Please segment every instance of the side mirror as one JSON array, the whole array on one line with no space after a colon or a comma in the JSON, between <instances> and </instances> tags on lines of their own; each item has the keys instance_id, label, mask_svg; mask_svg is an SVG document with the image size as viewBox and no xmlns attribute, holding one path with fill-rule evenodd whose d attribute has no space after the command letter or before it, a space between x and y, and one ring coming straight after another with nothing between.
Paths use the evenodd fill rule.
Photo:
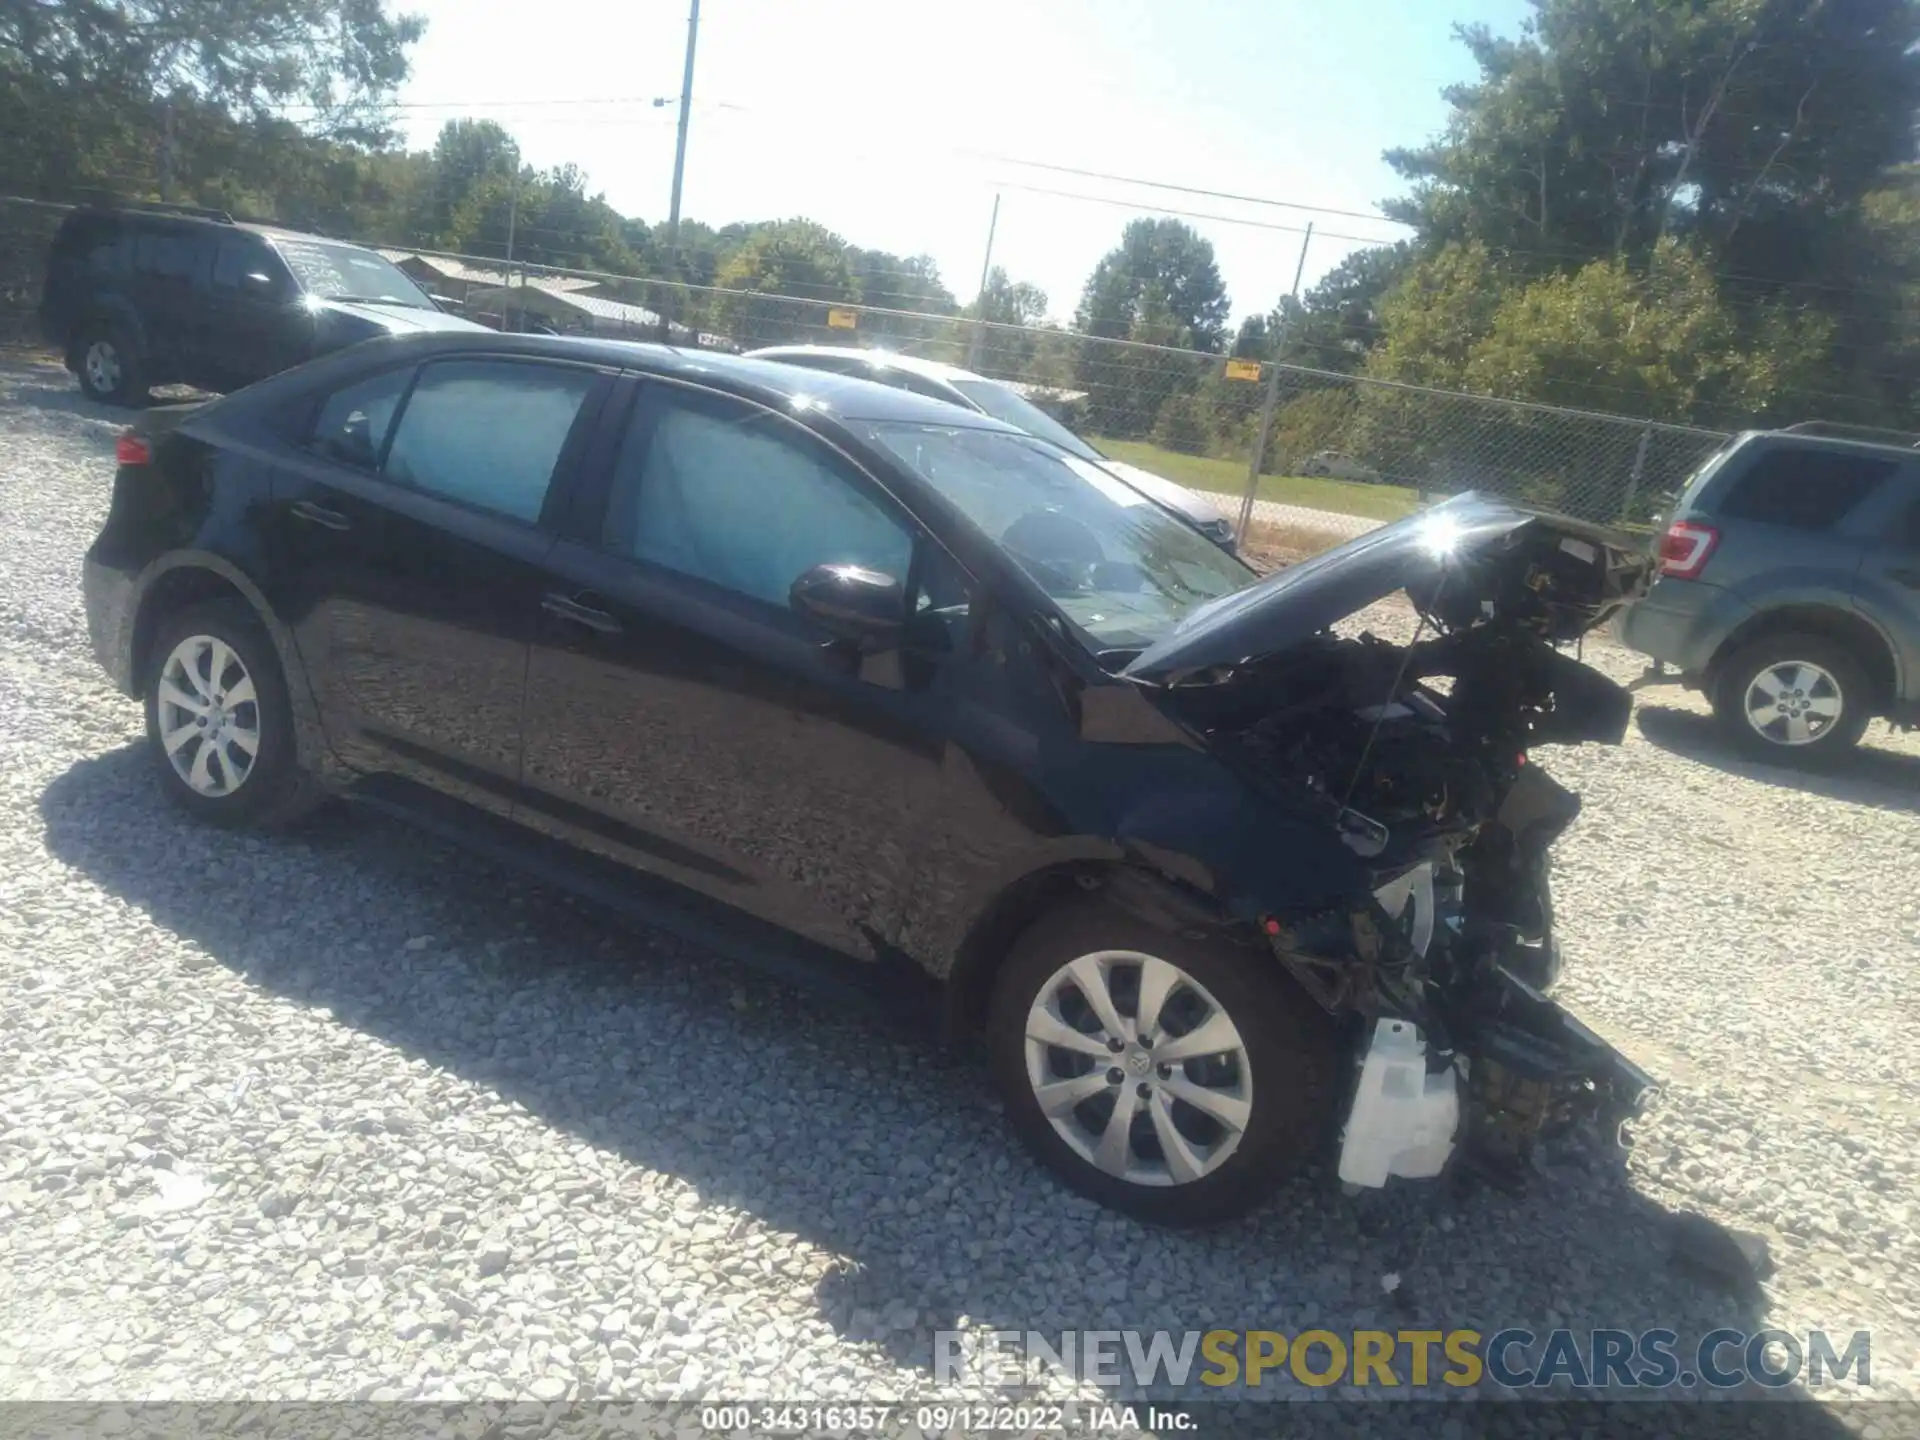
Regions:
<instances>
[{"instance_id":1,"label":"side mirror","mask_svg":"<svg viewBox=\"0 0 1920 1440\"><path fill-rule=\"evenodd\" d=\"M897 648L905 626L905 593L899 580L885 573L848 563L828 563L814 566L793 581L789 596L792 609L814 622L835 639L851 642L865 655Z\"/></svg>"}]
</instances>

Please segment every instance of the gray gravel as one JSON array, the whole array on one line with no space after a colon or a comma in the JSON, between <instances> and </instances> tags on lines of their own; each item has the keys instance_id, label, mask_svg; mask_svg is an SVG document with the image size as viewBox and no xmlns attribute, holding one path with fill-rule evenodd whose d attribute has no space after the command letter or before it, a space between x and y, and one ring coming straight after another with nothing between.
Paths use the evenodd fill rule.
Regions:
<instances>
[{"instance_id":1,"label":"gray gravel","mask_svg":"<svg viewBox=\"0 0 1920 1440\"><path fill-rule=\"evenodd\" d=\"M1556 884L1570 966L1564 997L1670 1087L1626 1182L1557 1169L1521 1200L1411 1188L1345 1201L1323 1174L1300 1179L1259 1216L1211 1234L1154 1232L1062 1193L1008 1139L981 1071L367 816L335 815L294 838L231 837L192 826L167 808L142 766L137 708L107 687L86 648L77 565L106 508L116 416L83 403L63 373L12 362L0 377L0 1291L0 1398L909 1397L932 1394L931 1332L955 1324L1041 1329L1589 1326L1873 1329L1876 1394L1911 1393L1920 1324L1920 1041L1914 981L1920 950L1920 746L1880 732L1846 776L1812 782L1721 758L1696 704L1656 691L1625 748L1539 756L1586 797L1588 811L1558 853ZM1769 1236L1780 1271L1755 1303L1730 1298L1663 1262L1667 1216L1689 1208Z\"/></svg>"}]
</instances>

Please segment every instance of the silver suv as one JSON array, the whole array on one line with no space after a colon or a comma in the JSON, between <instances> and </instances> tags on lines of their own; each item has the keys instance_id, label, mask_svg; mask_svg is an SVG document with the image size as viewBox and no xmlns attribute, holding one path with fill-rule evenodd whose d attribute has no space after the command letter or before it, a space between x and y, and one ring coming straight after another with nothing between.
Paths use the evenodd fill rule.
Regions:
<instances>
[{"instance_id":1,"label":"silver suv","mask_svg":"<svg viewBox=\"0 0 1920 1440\"><path fill-rule=\"evenodd\" d=\"M1620 639L1657 662L1643 683L1673 678L1705 692L1728 739L1748 753L1786 763L1816 764L1854 747L1875 716L1909 729L1920 726L1920 457L1913 438L1811 421L1779 431L1741 433L1702 465L1688 483L1659 542L1660 577L1620 624Z\"/></svg>"}]
</instances>

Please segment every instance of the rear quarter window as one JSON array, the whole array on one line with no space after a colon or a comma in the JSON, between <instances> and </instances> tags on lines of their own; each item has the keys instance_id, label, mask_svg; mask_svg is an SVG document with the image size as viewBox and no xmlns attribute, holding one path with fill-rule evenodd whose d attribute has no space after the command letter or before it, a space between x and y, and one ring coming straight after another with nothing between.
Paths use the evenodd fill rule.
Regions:
<instances>
[{"instance_id":1,"label":"rear quarter window","mask_svg":"<svg viewBox=\"0 0 1920 1440\"><path fill-rule=\"evenodd\" d=\"M1899 461L1832 450L1792 448L1764 450L1744 472L1733 478L1717 509L1724 518L1750 520L1805 531L1829 530L1875 492L1899 467Z\"/></svg>"},{"instance_id":2,"label":"rear quarter window","mask_svg":"<svg viewBox=\"0 0 1920 1440\"><path fill-rule=\"evenodd\" d=\"M378 373L333 393L321 404L308 439L308 447L334 461L370 471L377 470L395 413L413 378L412 366Z\"/></svg>"}]
</instances>

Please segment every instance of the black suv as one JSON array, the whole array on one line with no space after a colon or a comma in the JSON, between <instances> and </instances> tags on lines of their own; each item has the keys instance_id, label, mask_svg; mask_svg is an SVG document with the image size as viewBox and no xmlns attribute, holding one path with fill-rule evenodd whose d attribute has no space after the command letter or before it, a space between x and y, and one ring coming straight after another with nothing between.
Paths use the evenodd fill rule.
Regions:
<instances>
[{"instance_id":1,"label":"black suv","mask_svg":"<svg viewBox=\"0 0 1920 1440\"><path fill-rule=\"evenodd\" d=\"M79 209L64 220L49 251L40 312L43 332L92 399L119 404L140 404L152 385L182 383L212 391L233 390L317 356L373 336L431 329L479 329L471 322L444 314L400 269L372 251L345 242L235 221L227 212L174 206L123 206Z\"/></svg>"}]
</instances>

